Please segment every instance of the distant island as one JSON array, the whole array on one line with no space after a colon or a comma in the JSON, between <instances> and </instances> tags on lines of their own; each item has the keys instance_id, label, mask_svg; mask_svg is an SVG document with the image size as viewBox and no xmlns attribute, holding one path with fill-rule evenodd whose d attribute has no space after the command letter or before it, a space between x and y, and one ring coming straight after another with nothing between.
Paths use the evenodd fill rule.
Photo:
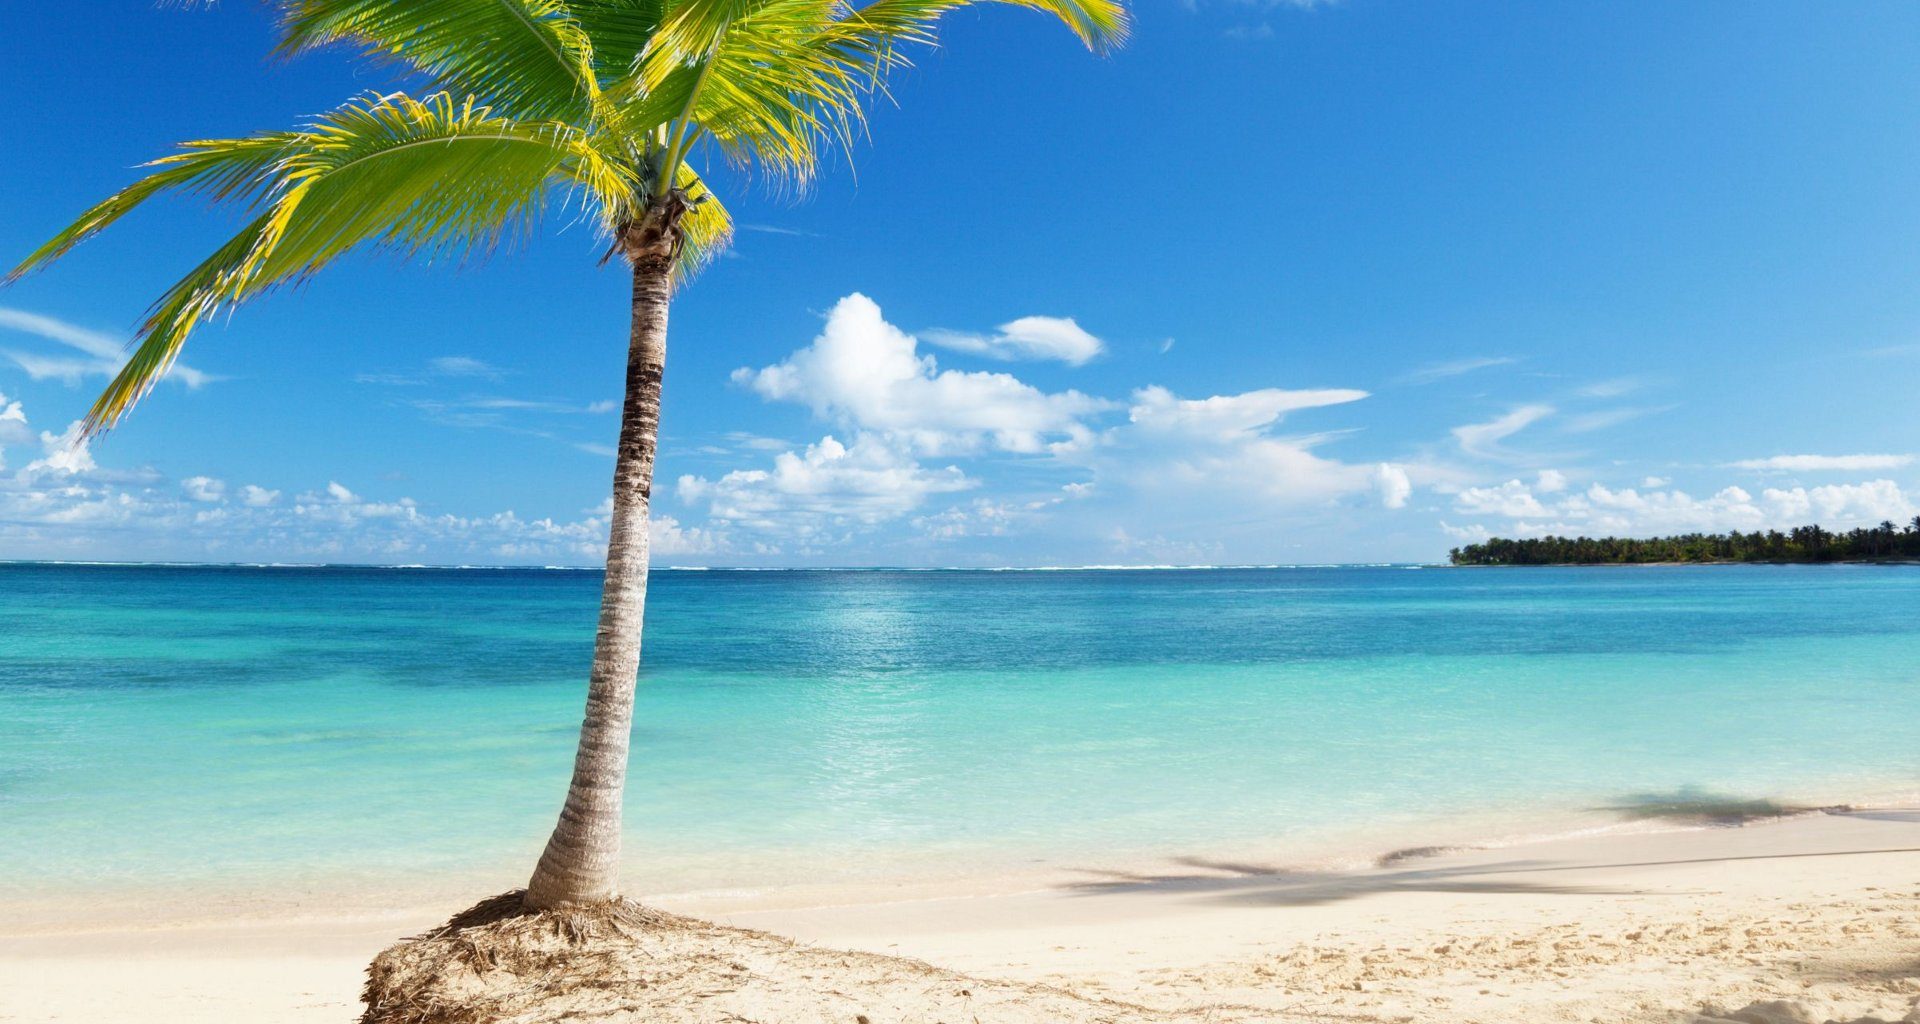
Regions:
<instances>
[{"instance_id":1,"label":"distant island","mask_svg":"<svg viewBox=\"0 0 1920 1024\"><path fill-rule=\"evenodd\" d=\"M1450 562L1455 565L1575 565L1677 563L1808 563L1862 561L1920 560L1920 515L1901 527L1887 520L1875 527L1833 532L1813 524L1782 531L1715 534L1696 533L1654 538L1602 538L1548 536L1524 539L1494 538L1450 550Z\"/></svg>"}]
</instances>

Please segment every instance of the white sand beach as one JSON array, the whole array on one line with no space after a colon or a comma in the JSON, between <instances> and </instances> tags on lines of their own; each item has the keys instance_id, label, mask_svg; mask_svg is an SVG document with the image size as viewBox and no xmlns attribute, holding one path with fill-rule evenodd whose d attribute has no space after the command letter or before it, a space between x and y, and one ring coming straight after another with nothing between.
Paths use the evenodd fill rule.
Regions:
<instances>
[{"instance_id":1,"label":"white sand beach","mask_svg":"<svg viewBox=\"0 0 1920 1024\"><path fill-rule=\"evenodd\" d=\"M1920 808L1808 815L1744 826L1604 834L1502 848L1421 854L1358 870L1288 871L1283 864L1168 861L1157 869L977 883L952 895L873 890L663 900L665 910L828 947L926 962L807 953L806 977L793 976L784 943L719 929L674 936L671 955L724 960L731 982L716 989L692 974L681 988L659 985L601 1020L853 1020L854 1005L872 1022L934 1020L950 1006L984 1021L1086 1020L1527 1022L1920 1020ZM329 919L318 906L306 917L148 928L75 931L12 922L0 938L0 1021L336 1023L356 1016L363 967L387 943L442 921L455 906Z\"/></svg>"}]
</instances>

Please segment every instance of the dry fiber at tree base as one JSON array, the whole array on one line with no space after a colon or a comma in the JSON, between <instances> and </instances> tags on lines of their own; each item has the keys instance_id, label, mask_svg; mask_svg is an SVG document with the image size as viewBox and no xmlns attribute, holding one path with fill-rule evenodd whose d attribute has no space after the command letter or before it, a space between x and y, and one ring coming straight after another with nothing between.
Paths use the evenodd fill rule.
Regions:
<instances>
[{"instance_id":1,"label":"dry fiber at tree base","mask_svg":"<svg viewBox=\"0 0 1920 1024\"><path fill-rule=\"evenodd\" d=\"M973 977L910 959L809 946L761 932L722 926L625 902L540 912L523 911L518 890L485 901L431 932L388 948L369 967L363 1024L475 1024L604 1021L684 1024L729 1022L779 1024L879 1024L885 1022L1048 1024L1145 1024L1199 1019L1193 1011L1159 1011L1120 1002L1085 998L1048 986ZM1256 1019L1248 1013L1218 1008L1204 1018L1224 1022Z\"/></svg>"}]
</instances>

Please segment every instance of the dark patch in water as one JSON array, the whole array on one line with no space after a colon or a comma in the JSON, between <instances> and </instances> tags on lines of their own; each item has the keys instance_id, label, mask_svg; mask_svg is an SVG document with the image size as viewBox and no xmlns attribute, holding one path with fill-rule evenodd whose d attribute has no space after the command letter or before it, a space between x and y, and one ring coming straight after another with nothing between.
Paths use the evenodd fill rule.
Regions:
<instances>
[{"instance_id":1,"label":"dark patch in water","mask_svg":"<svg viewBox=\"0 0 1920 1024\"><path fill-rule=\"evenodd\" d=\"M1407 861L1437 857L1452 853L1465 852L1477 849L1480 847L1463 846L1435 845L1410 847L1388 852L1377 858L1376 866L1381 868L1390 867Z\"/></svg>"},{"instance_id":2,"label":"dark patch in water","mask_svg":"<svg viewBox=\"0 0 1920 1024\"><path fill-rule=\"evenodd\" d=\"M1670 793L1645 793L1628 795L1621 803L1598 808L1622 816L1625 820L1636 821L1662 819L1718 827L1739 827L1755 822L1816 813L1846 813L1854 809L1845 805L1814 806L1781 803L1771 799L1748 799L1710 792L1697 787L1687 786Z\"/></svg>"}]
</instances>

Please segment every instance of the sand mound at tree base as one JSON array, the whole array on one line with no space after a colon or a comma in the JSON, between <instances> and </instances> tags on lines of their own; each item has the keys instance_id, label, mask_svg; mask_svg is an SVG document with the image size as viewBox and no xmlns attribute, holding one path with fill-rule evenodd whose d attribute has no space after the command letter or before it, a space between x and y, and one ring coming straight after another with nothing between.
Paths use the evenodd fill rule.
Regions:
<instances>
[{"instance_id":1,"label":"sand mound at tree base","mask_svg":"<svg viewBox=\"0 0 1920 1024\"><path fill-rule=\"evenodd\" d=\"M1252 1019L1249 1013L1220 1007L1171 1013L1123 1003L1083 998L1056 988L976 978L907 959L810 947L766 933L725 927L624 902L542 912L526 911L516 890L484 901L437 929L384 950L369 967L362 1024L480 1024L599 1021L657 1024L1026 1024L1141 1024L1202 1019L1218 1022Z\"/></svg>"}]
</instances>

